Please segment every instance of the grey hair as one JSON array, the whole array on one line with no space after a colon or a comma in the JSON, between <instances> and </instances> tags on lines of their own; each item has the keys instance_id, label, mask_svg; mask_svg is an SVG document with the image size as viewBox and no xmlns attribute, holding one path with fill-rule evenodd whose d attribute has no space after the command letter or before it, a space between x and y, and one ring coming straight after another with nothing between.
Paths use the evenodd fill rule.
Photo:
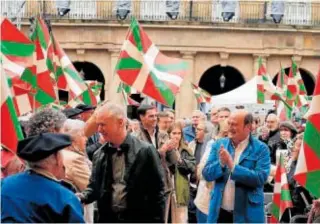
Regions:
<instances>
[{"instance_id":1,"label":"grey hair","mask_svg":"<svg viewBox=\"0 0 320 224\"><path fill-rule=\"evenodd\" d=\"M113 117L127 119L127 116L124 108L121 106L117 104L113 103L108 103L99 108L98 113L102 113L107 111Z\"/></svg>"},{"instance_id":2,"label":"grey hair","mask_svg":"<svg viewBox=\"0 0 320 224\"><path fill-rule=\"evenodd\" d=\"M32 169L33 168L41 168L46 169L51 166L55 165L56 163L55 154L60 153L59 151L51 155L44 159L34 162L26 161L27 163L27 167Z\"/></svg>"},{"instance_id":3,"label":"grey hair","mask_svg":"<svg viewBox=\"0 0 320 224\"><path fill-rule=\"evenodd\" d=\"M70 135L73 141L78 135L79 137L79 132L83 131L83 130L85 126L85 122L81 121L82 120L72 119L68 119L64 122L63 127L63 133Z\"/></svg>"},{"instance_id":4,"label":"grey hair","mask_svg":"<svg viewBox=\"0 0 320 224\"><path fill-rule=\"evenodd\" d=\"M51 108L47 108L43 110L36 113L30 118L28 126L28 131L27 135L30 136L36 135L42 133L52 132L59 131L62 127L67 118L62 112L55 110Z\"/></svg>"}]
</instances>

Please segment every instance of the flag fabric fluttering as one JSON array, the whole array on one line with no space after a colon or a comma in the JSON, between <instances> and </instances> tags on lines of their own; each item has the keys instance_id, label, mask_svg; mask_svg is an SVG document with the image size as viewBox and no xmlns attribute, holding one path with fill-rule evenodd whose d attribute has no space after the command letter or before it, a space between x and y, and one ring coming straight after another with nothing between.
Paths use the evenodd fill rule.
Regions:
<instances>
[{"instance_id":1,"label":"flag fabric fluttering","mask_svg":"<svg viewBox=\"0 0 320 224\"><path fill-rule=\"evenodd\" d=\"M293 206L291 196L288 183L286 170L282 153L280 153L280 159L276 170L274 187L273 202L271 212L272 217L271 218L271 223L279 223L286 209L294 207Z\"/></svg>"},{"instance_id":2,"label":"flag fabric fluttering","mask_svg":"<svg viewBox=\"0 0 320 224\"><path fill-rule=\"evenodd\" d=\"M33 54L35 50L35 46L33 42L14 26L10 21L6 19L2 19L1 24L1 65L5 73L5 77L7 78L12 97L18 116L26 113L32 110L32 98L29 93L30 93L32 89L32 85L22 80L21 81L21 77L29 76L33 76L32 66L33 64Z\"/></svg>"},{"instance_id":3,"label":"flag fabric fluttering","mask_svg":"<svg viewBox=\"0 0 320 224\"><path fill-rule=\"evenodd\" d=\"M260 104L264 104L266 99L267 100L279 100L284 101L283 97L283 93L279 91L274 84L273 84L271 79L267 73L266 70L265 66L263 65L262 58L258 58L258 65L257 84L257 103Z\"/></svg>"},{"instance_id":4,"label":"flag fabric fluttering","mask_svg":"<svg viewBox=\"0 0 320 224\"><path fill-rule=\"evenodd\" d=\"M194 94L198 103L198 104L205 103L210 103L211 101L211 99L212 95L198 86L192 83L191 82L191 86Z\"/></svg>"},{"instance_id":5,"label":"flag fabric fluttering","mask_svg":"<svg viewBox=\"0 0 320 224\"><path fill-rule=\"evenodd\" d=\"M96 81L90 80L86 80L85 82L88 88L82 93L80 97L82 100L84 104L89 105L96 106L101 102L100 97L100 93L102 88L102 84Z\"/></svg>"},{"instance_id":6,"label":"flag fabric fluttering","mask_svg":"<svg viewBox=\"0 0 320 224\"><path fill-rule=\"evenodd\" d=\"M14 105L11 94L8 84L7 77L5 77L5 72L2 68L1 73L1 145L6 148L12 151L12 152L16 152L17 148L18 141L23 139L23 135L22 131Z\"/></svg>"},{"instance_id":7,"label":"flag fabric fluttering","mask_svg":"<svg viewBox=\"0 0 320 224\"><path fill-rule=\"evenodd\" d=\"M71 61L59 44L56 40L53 34L52 33L51 38L53 45L54 53L53 58L54 56L54 61L53 65L55 70L55 77L57 84L57 88L60 90L68 91L69 93L69 105L71 101L73 102L77 101L76 98L79 98L84 92L88 90L88 88L83 79L73 65Z\"/></svg>"},{"instance_id":8,"label":"flag fabric fluttering","mask_svg":"<svg viewBox=\"0 0 320 224\"><path fill-rule=\"evenodd\" d=\"M34 21L36 22L34 31L31 35L31 38L34 42L36 48L34 54L35 54L34 59L35 82L34 80L34 76L22 76L21 79L31 84L33 88L34 94L34 100L33 105L34 109L38 108L41 106L52 103L57 99L57 94L55 88L55 78L53 70L51 69L53 66L53 48L50 36L49 30L43 19L38 18Z\"/></svg>"},{"instance_id":9,"label":"flag fabric fluttering","mask_svg":"<svg viewBox=\"0 0 320 224\"><path fill-rule=\"evenodd\" d=\"M160 52L157 47L153 44L148 36L144 31L137 21L133 17L126 40L124 42L115 71L119 76L122 82L132 87L138 91L154 99L160 103L168 106L172 106L175 100L175 96L178 92L183 79L187 73L188 67L188 63L178 58L167 57Z\"/></svg>"},{"instance_id":10,"label":"flag fabric fluttering","mask_svg":"<svg viewBox=\"0 0 320 224\"><path fill-rule=\"evenodd\" d=\"M297 182L301 185L305 187L311 194L318 198L320 197L320 133L320 67L317 78L314 92L309 110L305 116L307 120L302 147L299 154L297 165L294 177Z\"/></svg>"}]
</instances>

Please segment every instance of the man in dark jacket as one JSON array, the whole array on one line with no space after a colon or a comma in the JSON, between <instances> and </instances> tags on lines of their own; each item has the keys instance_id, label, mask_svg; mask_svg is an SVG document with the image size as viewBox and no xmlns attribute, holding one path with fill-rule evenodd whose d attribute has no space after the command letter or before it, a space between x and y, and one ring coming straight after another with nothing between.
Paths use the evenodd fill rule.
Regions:
<instances>
[{"instance_id":1,"label":"man in dark jacket","mask_svg":"<svg viewBox=\"0 0 320 224\"><path fill-rule=\"evenodd\" d=\"M283 141L281 141L279 127L279 119L276 114L275 114L272 113L267 116L266 121L267 128L269 129L269 135L266 141L267 144L270 150L271 162L271 164L276 165L276 151L279 149L285 149L285 144L282 144Z\"/></svg>"},{"instance_id":2,"label":"man in dark jacket","mask_svg":"<svg viewBox=\"0 0 320 224\"><path fill-rule=\"evenodd\" d=\"M97 120L98 130L108 143L104 144L93 156L93 167L89 185L85 191L78 195L82 203L89 204L97 200L98 208L98 222L111 222L115 223L134 222L164 222L164 193L163 172L157 152L152 145L139 140L126 131L126 115L124 110L120 106L110 103L101 107L97 113Z\"/></svg>"}]
</instances>

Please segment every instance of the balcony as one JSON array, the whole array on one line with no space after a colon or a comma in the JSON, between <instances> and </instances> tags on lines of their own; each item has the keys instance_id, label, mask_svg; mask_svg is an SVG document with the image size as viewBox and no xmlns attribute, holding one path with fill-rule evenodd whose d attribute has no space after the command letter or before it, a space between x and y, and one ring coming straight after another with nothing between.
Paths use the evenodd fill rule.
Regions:
<instances>
[{"instance_id":1,"label":"balcony","mask_svg":"<svg viewBox=\"0 0 320 224\"><path fill-rule=\"evenodd\" d=\"M1 14L15 21L20 19L25 20L31 17L39 15L44 15L52 20L75 22L101 22L105 23L121 21L128 22L132 16L136 17L141 22L163 22L171 24L179 24L183 23L192 24L212 25L227 24L260 25L260 24L275 25L271 14L280 15L281 19L280 24L290 26L297 26L320 27L320 0L285 0L277 2L273 0L205 0L120 0L70 0L70 12L61 18L57 12L57 1L53 0L37 0L1 0ZM222 15L231 8L233 12L233 17L226 22ZM278 10L274 10L274 3L278 3Z\"/></svg>"}]
</instances>

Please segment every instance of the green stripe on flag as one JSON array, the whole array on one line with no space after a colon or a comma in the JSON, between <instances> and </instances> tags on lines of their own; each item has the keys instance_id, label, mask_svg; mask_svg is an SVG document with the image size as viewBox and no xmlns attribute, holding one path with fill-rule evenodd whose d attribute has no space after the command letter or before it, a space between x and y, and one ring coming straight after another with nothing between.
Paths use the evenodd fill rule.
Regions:
<instances>
[{"instance_id":1,"label":"green stripe on flag","mask_svg":"<svg viewBox=\"0 0 320 224\"><path fill-rule=\"evenodd\" d=\"M268 82L269 80L267 76L263 75L262 77L263 81L264 81Z\"/></svg>"},{"instance_id":2,"label":"green stripe on flag","mask_svg":"<svg viewBox=\"0 0 320 224\"><path fill-rule=\"evenodd\" d=\"M12 98L10 97L8 97L7 100L7 104L11 117L11 119L15 128L15 130L18 140L22 140L23 139L23 135L19 121L17 115Z\"/></svg>"},{"instance_id":3,"label":"green stripe on flag","mask_svg":"<svg viewBox=\"0 0 320 224\"><path fill-rule=\"evenodd\" d=\"M319 142L320 138L320 131L316 129L316 127L309 121L308 121L305 129L308 131L305 131L304 136L304 141L315 153L318 157L319 159L320 157L320 146Z\"/></svg>"},{"instance_id":4,"label":"green stripe on flag","mask_svg":"<svg viewBox=\"0 0 320 224\"><path fill-rule=\"evenodd\" d=\"M15 42L1 41L1 52L5 55L17 56L24 57L31 56L34 51L35 47L33 44L26 44Z\"/></svg>"},{"instance_id":5,"label":"green stripe on flag","mask_svg":"<svg viewBox=\"0 0 320 224\"><path fill-rule=\"evenodd\" d=\"M22 80L30 84L31 84L32 87L35 88L37 84L36 81L36 77L32 72L30 69L26 68L21 76L21 80Z\"/></svg>"},{"instance_id":6,"label":"green stripe on flag","mask_svg":"<svg viewBox=\"0 0 320 224\"><path fill-rule=\"evenodd\" d=\"M174 95L169 87L165 85L165 83L159 80L153 72L150 72L150 75L153 80L154 83L156 88L159 90L162 96L166 102L167 105L171 107L172 107L173 104L175 100L175 96Z\"/></svg>"},{"instance_id":7,"label":"green stripe on flag","mask_svg":"<svg viewBox=\"0 0 320 224\"><path fill-rule=\"evenodd\" d=\"M280 208L274 203L273 202L271 210L271 214L278 220L279 220L280 210Z\"/></svg>"},{"instance_id":8,"label":"green stripe on flag","mask_svg":"<svg viewBox=\"0 0 320 224\"><path fill-rule=\"evenodd\" d=\"M291 197L290 192L289 190L283 190L282 188L281 193L281 201L291 201Z\"/></svg>"},{"instance_id":9,"label":"green stripe on flag","mask_svg":"<svg viewBox=\"0 0 320 224\"><path fill-rule=\"evenodd\" d=\"M116 70L129 69L139 69L143 66L142 65L139 61L134 60L136 59L130 58L122 58L118 61L120 62L117 64Z\"/></svg>"},{"instance_id":10,"label":"green stripe on flag","mask_svg":"<svg viewBox=\"0 0 320 224\"><path fill-rule=\"evenodd\" d=\"M37 102L38 101L41 105L45 105L51 103L55 101L55 98L52 97L46 93L42 90L38 88L37 91L35 98Z\"/></svg>"},{"instance_id":11,"label":"green stripe on flag","mask_svg":"<svg viewBox=\"0 0 320 224\"><path fill-rule=\"evenodd\" d=\"M134 17L131 22L131 28L133 36L137 46L136 46L139 51L142 52L143 52L143 48L141 40L139 25L136 19Z\"/></svg>"},{"instance_id":12,"label":"green stripe on flag","mask_svg":"<svg viewBox=\"0 0 320 224\"><path fill-rule=\"evenodd\" d=\"M319 189L320 183L320 170L315 170L317 171L312 171L307 173L307 179L306 186L305 186L307 190L311 192L311 194L315 196L316 198L320 198L320 187Z\"/></svg>"},{"instance_id":13,"label":"green stripe on flag","mask_svg":"<svg viewBox=\"0 0 320 224\"><path fill-rule=\"evenodd\" d=\"M57 67L55 73L56 79L57 79L62 75L64 74L63 71L62 67L58 66L60 67Z\"/></svg>"},{"instance_id":14,"label":"green stripe on flag","mask_svg":"<svg viewBox=\"0 0 320 224\"><path fill-rule=\"evenodd\" d=\"M83 101L86 105L92 105L92 104L89 92L87 89L86 91L85 91L82 93Z\"/></svg>"},{"instance_id":15,"label":"green stripe on flag","mask_svg":"<svg viewBox=\"0 0 320 224\"><path fill-rule=\"evenodd\" d=\"M69 67L67 67L63 69L64 71L65 72L69 75L76 81L80 83L84 83L83 81L76 71L73 71L75 70Z\"/></svg>"},{"instance_id":16,"label":"green stripe on flag","mask_svg":"<svg viewBox=\"0 0 320 224\"><path fill-rule=\"evenodd\" d=\"M162 65L158 64L155 64L154 67L160 71L165 72L171 73L179 71L188 69L188 63L183 61L184 62L182 62L175 64L166 64Z\"/></svg>"},{"instance_id":17,"label":"green stripe on flag","mask_svg":"<svg viewBox=\"0 0 320 224\"><path fill-rule=\"evenodd\" d=\"M51 61L48 57L46 60L46 64L49 71L54 72L54 65L53 67L52 59Z\"/></svg>"},{"instance_id":18,"label":"green stripe on flag","mask_svg":"<svg viewBox=\"0 0 320 224\"><path fill-rule=\"evenodd\" d=\"M47 45L45 37L44 32L41 25L40 24L40 20L39 22L38 20L37 25L36 27L39 41L42 48L47 49Z\"/></svg>"}]
</instances>

